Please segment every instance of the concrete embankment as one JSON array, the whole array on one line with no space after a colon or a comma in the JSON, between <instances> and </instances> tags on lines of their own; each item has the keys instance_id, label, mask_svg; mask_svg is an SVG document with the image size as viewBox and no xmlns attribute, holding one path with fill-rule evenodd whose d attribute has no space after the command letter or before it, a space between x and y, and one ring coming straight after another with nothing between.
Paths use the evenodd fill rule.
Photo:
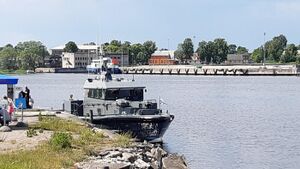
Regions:
<instances>
[{"instance_id":1,"label":"concrete embankment","mask_svg":"<svg viewBox=\"0 0 300 169\"><path fill-rule=\"evenodd\" d=\"M219 66L214 66L206 65L199 67L194 66L190 65L168 65L152 66L147 65L143 66L127 67L122 67L122 71L126 74L149 74L172 75L227 75L238 76L242 75L247 76L295 76L299 75L300 71L300 67L296 65L264 65L266 66L260 65L241 65Z\"/></svg>"}]
</instances>

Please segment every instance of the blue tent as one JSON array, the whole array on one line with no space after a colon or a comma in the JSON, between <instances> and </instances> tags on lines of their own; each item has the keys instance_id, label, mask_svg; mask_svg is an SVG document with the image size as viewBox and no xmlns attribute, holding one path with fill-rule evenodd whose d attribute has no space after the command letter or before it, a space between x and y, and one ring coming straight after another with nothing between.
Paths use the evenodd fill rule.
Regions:
<instances>
[{"instance_id":1,"label":"blue tent","mask_svg":"<svg viewBox=\"0 0 300 169\"><path fill-rule=\"evenodd\" d=\"M4 75L0 75L0 84L13 84L13 85L18 83L18 78L10 76Z\"/></svg>"}]
</instances>

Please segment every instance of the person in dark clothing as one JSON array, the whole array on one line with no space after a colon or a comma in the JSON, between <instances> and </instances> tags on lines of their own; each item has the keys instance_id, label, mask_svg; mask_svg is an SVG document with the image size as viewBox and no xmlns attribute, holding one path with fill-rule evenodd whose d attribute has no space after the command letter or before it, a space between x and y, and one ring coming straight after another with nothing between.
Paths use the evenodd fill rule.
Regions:
<instances>
[{"instance_id":1,"label":"person in dark clothing","mask_svg":"<svg viewBox=\"0 0 300 169\"><path fill-rule=\"evenodd\" d=\"M27 108L31 108L31 105L29 103L30 95L30 91L28 87L26 85L25 90L25 94L26 106Z\"/></svg>"},{"instance_id":2,"label":"person in dark clothing","mask_svg":"<svg viewBox=\"0 0 300 169\"><path fill-rule=\"evenodd\" d=\"M18 97L20 98L24 98L25 96L25 92L23 90L19 92Z\"/></svg>"}]
</instances>

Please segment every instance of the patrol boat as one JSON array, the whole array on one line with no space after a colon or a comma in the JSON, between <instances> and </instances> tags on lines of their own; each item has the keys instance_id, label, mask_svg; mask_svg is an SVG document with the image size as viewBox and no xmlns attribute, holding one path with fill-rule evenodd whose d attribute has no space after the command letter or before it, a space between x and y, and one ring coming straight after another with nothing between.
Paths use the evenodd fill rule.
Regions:
<instances>
[{"instance_id":1,"label":"patrol boat","mask_svg":"<svg viewBox=\"0 0 300 169\"><path fill-rule=\"evenodd\" d=\"M150 141L160 141L174 118L174 115L170 115L167 111L162 111L162 109L158 108L158 104L156 100L144 100L144 91L146 91L145 86L137 85L135 81L122 78L113 78L109 72L93 78L89 78L85 81L84 88L85 93L83 103L83 116L87 117L86 119L98 127L114 130L121 132L128 132L138 139Z\"/></svg>"}]
</instances>

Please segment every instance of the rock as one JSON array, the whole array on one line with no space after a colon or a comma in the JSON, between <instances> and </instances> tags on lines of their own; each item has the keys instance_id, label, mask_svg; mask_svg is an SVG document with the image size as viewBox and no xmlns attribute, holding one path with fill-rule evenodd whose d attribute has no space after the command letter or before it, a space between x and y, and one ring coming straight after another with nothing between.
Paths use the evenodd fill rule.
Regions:
<instances>
[{"instance_id":1,"label":"rock","mask_svg":"<svg viewBox=\"0 0 300 169\"><path fill-rule=\"evenodd\" d=\"M107 151L103 151L105 152L101 152L100 151L99 156L103 156L101 157L108 155L110 153Z\"/></svg>"},{"instance_id":2,"label":"rock","mask_svg":"<svg viewBox=\"0 0 300 169\"><path fill-rule=\"evenodd\" d=\"M28 127L28 124L24 122L20 121L16 123L18 124L14 125L17 127Z\"/></svg>"},{"instance_id":3,"label":"rock","mask_svg":"<svg viewBox=\"0 0 300 169\"><path fill-rule=\"evenodd\" d=\"M134 162L137 158L135 155L130 153L124 152L123 154L122 152L122 157L125 161L129 161L130 163L134 163Z\"/></svg>"},{"instance_id":4,"label":"rock","mask_svg":"<svg viewBox=\"0 0 300 169\"><path fill-rule=\"evenodd\" d=\"M0 132L11 132L12 131L10 127L6 126L2 126L1 128L0 126Z\"/></svg>"},{"instance_id":5,"label":"rock","mask_svg":"<svg viewBox=\"0 0 300 169\"><path fill-rule=\"evenodd\" d=\"M178 169L186 169L188 168L184 158L185 157L174 154L172 154L164 158L163 159L163 167L169 169L167 168Z\"/></svg>"},{"instance_id":6,"label":"rock","mask_svg":"<svg viewBox=\"0 0 300 169\"><path fill-rule=\"evenodd\" d=\"M137 168L144 169L148 169L150 166L151 165L147 163L140 159L137 159L134 163L134 164Z\"/></svg>"},{"instance_id":7,"label":"rock","mask_svg":"<svg viewBox=\"0 0 300 169\"><path fill-rule=\"evenodd\" d=\"M104 157L109 158L117 158L117 157L122 155L122 153L118 151L113 151L109 152L110 153L106 156Z\"/></svg>"}]
</instances>

